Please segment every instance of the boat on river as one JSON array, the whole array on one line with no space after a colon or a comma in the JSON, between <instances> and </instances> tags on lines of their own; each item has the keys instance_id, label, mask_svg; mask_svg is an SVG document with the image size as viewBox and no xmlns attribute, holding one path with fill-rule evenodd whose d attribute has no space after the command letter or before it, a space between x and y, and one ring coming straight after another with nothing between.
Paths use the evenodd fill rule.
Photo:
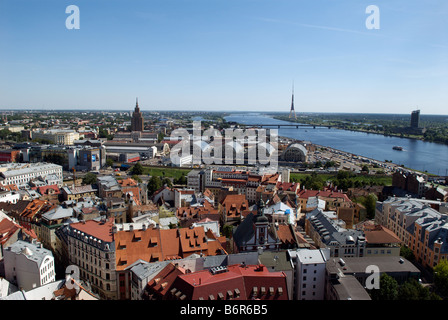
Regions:
<instances>
[{"instance_id":1,"label":"boat on river","mask_svg":"<svg viewBox=\"0 0 448 320\"><path fill-rule=\"evenodd\" d=\"M403 147L399 146L394 146L392 149L400 151L403 151Z\"/></svg>"}]
</instances>

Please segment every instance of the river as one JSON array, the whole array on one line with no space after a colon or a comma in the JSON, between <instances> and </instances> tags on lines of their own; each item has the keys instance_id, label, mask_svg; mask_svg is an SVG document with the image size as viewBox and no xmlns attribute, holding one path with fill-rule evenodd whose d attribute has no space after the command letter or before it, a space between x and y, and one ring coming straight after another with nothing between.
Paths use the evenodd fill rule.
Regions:
<instances>
[{"instance_id":1,"label":"river","mask_svg":"<svg viewBox=\"0 0 448 320\"><path fill-rule=\"evenodd\" d=\"M394 163L405 167L438 175L448 175L448 145L441 144L412 139L386 136L376 134L344 130L333 128L318 128L300 127L298 128L282 128L278 129L279 136L282 136L299 140L305 140L315 144L334 148L343 151L352 153L381 161L390 160ZM261 113L248 113L244 114L233 114L225 117L226 120L248 125L261 124L287 124L292 122L275 119ZM393 150L392 146L402 146L404 150L402 151Z\"/></svg>"}]
</instances>

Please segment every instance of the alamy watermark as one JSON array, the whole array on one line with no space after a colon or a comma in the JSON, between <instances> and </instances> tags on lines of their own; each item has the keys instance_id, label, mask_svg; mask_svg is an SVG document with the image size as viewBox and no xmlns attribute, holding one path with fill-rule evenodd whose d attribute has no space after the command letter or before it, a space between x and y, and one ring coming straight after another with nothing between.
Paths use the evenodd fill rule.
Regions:
<instances>
[{"instance_id":1,"label":"alamy watermark","mask_svg":"<svg viewBox=\"0 0 448 320\"><path fill-rule=\"evenodd\" d=\"M74 5L70 5L66 7L66 11L65 12L70 15L66 18L65 24L66 28L70 30L73 29L80 29L80 11L78 6Z\"/></svg>"},{"instance_id":2,"label":"alamy watermark","mask_svg":"<svg viewBox=\"0 0 448 320\"><path fill-rule=\"evenodd\" d=\"M224 136L221 131L214 128L210 128L202 131L201 121L193 121L193 128L191 134L191 129L181 128L173 130L170 136L171 140L179 140L180 142L175 145L170 152L170 159L174 163L186 158L191 157L191 161L193 165L199 165L203 164L208 165L235 164L243 164L268 167L276 171L278 167L278 129L257 129L251 128L247 129L235 128L224 129Z\"/></svg>"},{"instance_id":3,"label":"alamy watermark","mask_svg":"<svg viewBox=\"0 0 448 320\"><path fill-rule=\"evenodd\" d=\"M365 288L370 290L373 289L380 289L380 270L378 266L376 265L368 265L365 271L366 274L371 274L366 278L365 287Z\"/></svg>"},{"instance_id":4,"label":"alamy watermark","mask_svg":"<svg viewBox=\"0 0 448 320\"><path fill-rule=\"evenodd\" d=\"M66 268L65 273L65 286L69 289L74 289L77 291L80 289L79 284L80 274L78 266L74 265L70 265Z\"/></svg>"},{"instance_id":5,"label":"alamy watermark","mask_svg":"<svg viewBox=\"0 0 448 320\"><path fill-rule=\"evenodd\" d=\"M366 7L365 13L369 15L365 21L366 28L370 30L375 29L380 29L380 11L378 6L374 5L370 5ZM80 30L80 11L78 6L74 5L68 5L66 9L65 13L70 14L66 19L65 24L66 28L70 30L75 29Z\"/></svg>"}]
</instances>

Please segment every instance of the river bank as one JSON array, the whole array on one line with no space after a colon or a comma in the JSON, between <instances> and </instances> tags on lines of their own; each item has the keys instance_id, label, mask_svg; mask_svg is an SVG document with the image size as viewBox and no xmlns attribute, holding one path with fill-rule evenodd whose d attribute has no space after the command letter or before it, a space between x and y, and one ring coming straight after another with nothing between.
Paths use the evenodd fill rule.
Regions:
<instances>
[{"instance_id":1,"label":"river bank","mask_svg":"<svg viewBox=\"0 0 448 320\"><path fill-rule=\"evenodd\" d=\"M430 173L436 175L448 175L448 146L419 140L392 136L386 136L378 134L371 134L366 132L352 131L334 128L324 128L307 129L301 128L281 128L277 130L279 135L297 140L308 141L316 145L328 147L355 155L373 159L377 161L391 163L425 173ZM263 113L252 113L250 114L233 114L225 117L226 121L238 123L245 125L276 124L290 124L295 122L276 119ZM402 146L404 151L397 151L392 148L395 146Z\"/></svg>"}]
</instances>

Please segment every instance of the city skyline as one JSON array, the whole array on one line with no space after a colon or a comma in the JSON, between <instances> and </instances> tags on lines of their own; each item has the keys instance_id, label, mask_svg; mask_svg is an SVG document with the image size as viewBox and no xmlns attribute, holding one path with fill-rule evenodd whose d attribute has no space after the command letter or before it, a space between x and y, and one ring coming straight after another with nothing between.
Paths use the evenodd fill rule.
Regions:
<instances>
[{"instance_id":1,"label":"city skyline","mask_svg":"<svg viewBox=\"0 0 448 320\"><path fill-rule=\"evenodd\" d=\"M48 1L11 1L0 3L0 67L3 71L0 77L0 109L15 110L23 109L40 110L83 109L89 110L129 110L138 95L142 111L231 111L290 112L291 84L295 87L295 112L300 113L386 113L409 114L419 108L423 114L447 115L448 58L447 28L444 18L448 12L448 5L440 0L429 1L424 3L397 1L392 4L381 0L370 3L355 1L318 1L314 2L282 1L180 1L76 1L80 14L80 30L66 29L66 8L75 3ZM367 8L371 3L380 9L380 30L366 29Z\"/></svg>"}]
</instances>

